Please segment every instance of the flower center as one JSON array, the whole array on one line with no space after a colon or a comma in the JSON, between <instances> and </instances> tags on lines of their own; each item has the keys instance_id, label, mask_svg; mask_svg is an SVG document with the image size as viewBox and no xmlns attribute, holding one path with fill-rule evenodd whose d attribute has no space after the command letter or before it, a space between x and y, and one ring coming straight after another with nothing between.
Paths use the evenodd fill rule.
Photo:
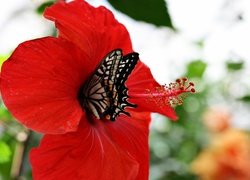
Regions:
<instances>
[{"instance_id":1,"label":"flower center","mask_svg":"<svg viewBox=\"0 0 250 180\"><path fill-rule=\"evenodd\" d=\"M187 93L195 93L194 83L192 82L188 82L188 80L185 76L184 78L178 79L174 82L172 82L168 85L163 85L156 87L155 87L152 89L146 89L144 94L136 94L129 96L132 97L141 97L146 98L147 102L154 102L161 108L165 106L170 106L181 105L183 102L183 98L184 100L187 96Z\"/></svg>"}]
</instances>

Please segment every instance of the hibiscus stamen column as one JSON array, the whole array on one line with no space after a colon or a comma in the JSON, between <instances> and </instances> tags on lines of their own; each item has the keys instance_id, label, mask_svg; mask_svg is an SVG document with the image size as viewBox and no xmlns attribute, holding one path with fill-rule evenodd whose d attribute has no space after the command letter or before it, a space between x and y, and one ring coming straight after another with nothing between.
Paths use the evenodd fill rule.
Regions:
<instances>
[{"instance_id":1,"label":"hibiscus stamen column","mask_svg":"<svg viewBox=\"0 0 250 180\"><path fill-rule=\"evenodd\" d=\"M187 96L187 93L195 93L194 83L192 82L188 82L188 80L186 77L182 77L184 78L178 79L174 82L169 83L169 85L164 84L166 85L157 86L151 89L145 89L145 93L143 94L134 94L129 97L139 97L146 98L146 101L149 103L154 102L158 105L157 106L161 108L165 106L170 106L181 105L183 102L183 98L184 100Z\"/></svg>"}]
</instances>

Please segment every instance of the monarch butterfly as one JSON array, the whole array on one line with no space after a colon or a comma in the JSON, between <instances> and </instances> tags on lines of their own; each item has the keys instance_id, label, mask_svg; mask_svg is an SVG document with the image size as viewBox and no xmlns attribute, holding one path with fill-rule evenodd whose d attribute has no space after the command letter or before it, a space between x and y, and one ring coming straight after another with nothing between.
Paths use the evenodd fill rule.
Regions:
<instances>
[{"instance_id":1,"label":"monarch butterfly","mask_svg":"<svg viewBox=\"0 0 250 180\"><path fill-rule=\"evenodd\" d=\"M112 121L115 121L116 117L122 113L130 117L130 114L124 110L127 107L132 107L134 108L138 105L129 103L127 100L129 98L128 93L128 89L125 84L128 77L132 71L135 67L139 59L139 54L134 52L123 56L122 49L116 49L107 54L107 55L100 63L95 70L83 87L81 88L79 96L81 106L91 112L97 119L101 119L104 117Z\"/></svg>"}]
</instances>

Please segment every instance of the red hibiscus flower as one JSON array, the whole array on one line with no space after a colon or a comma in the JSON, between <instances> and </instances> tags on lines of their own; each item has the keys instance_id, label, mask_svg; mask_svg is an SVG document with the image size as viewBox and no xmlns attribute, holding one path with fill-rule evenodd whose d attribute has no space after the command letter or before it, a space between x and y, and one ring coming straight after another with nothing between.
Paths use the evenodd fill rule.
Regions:
<instances>
[{"instance_id":1,"label":"red hibiscus flower","mask_svg":"<svg viewBox=\"0 0 250 180\"><path fill-rule=\"evenodd\" d=\"M117 91L112 91L110 96L110 85L102 88L108 96L103 100L98 101L99 105L89 104L85 97L86 86L90 79L94 81L93 73L99 67L97 74L101 72L100 63L108 53L116 49L122 49L126 58L136 57L137 53L129 54L133 52L131 41L126 28L116 20L111 12L104 7L94 8L82 0L76 0L69 3L59 2L46 9L45 17L54 21L59 33L59 38L47 37L28 41L19 45L8 60L3 64L1 74L1 89L2 97L6 106L15 118L30 129L46 134L41 141L40 147L32 150L30 157L33 170L33 178L38 179L108 179L148 179L149 159L148 136L150 117L150 112L157 112L167 116L175 121L177 118L173 109L168 104L173 103L181 103L180 93L194 91L192 83L185 87L186 79L178 80L167 88L159 85L154 79L148 67L139 60L134 69L124 83L120 82L120 87L112 87L111 91L115 88L123 89L119 97L113 98ZM101 111L103 102L108 110ZM107 83L104 78L102 86ZM90 102L90 91L87 98ZM111 118L114 113L115 120ZM100 97L95 94L95 98Z\"/></svg>"}]
</instances>

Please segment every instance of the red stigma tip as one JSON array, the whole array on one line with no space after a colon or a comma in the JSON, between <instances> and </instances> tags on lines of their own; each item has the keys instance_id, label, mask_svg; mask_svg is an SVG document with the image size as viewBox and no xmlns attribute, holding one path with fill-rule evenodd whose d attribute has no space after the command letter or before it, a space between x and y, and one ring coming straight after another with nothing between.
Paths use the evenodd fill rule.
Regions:
<instances>
[{"instance_id":1,"label":"red stigma tip","mask_svg":"<svg viewBox=\"0 0 250 180\"><path fill-rule=\"evenodd\" d=\"M186 82L188 79L189 78L184 77L183 76L182 81Z\"/></svg>"},{"instance_id":2,"label":"red stigma tip","mask_svg":"<svg viewBox=\"0 0 250 180\"><path fill-rule=\"evenodd\" d=\"M181 79L176 79L176 82L179 83L181 82Z\"/></svg>"},{"instance_id":3,"label":"red stigma tip","mask_svg":"<svg viewBox=\"0 0 250 180\"><path fill-rule=\"evenodd\" d=\"M160 107L174 105L181 105L186 97L188 92L195 93L194 83L193 82L189 82L188 85L186 85L188 80L186 77L182 77L184 78L178 79L173 83L174 82L169 83L169 85L164 85L157 87L155 87L151 90L147 89L146 92L147 95L148 93L147 100L149 101L153 101Z\"/></svg>"},{"instance_id":4,"label":"red stigma tip","mask_svg":"<svg viewBox=\"0 0 250 180\"><path fill-rule=\"evenodd\" d=\"M189 82L190 87L191 86L194 86L194 83L193 82Z\"/></svg>"}]
</instances>

